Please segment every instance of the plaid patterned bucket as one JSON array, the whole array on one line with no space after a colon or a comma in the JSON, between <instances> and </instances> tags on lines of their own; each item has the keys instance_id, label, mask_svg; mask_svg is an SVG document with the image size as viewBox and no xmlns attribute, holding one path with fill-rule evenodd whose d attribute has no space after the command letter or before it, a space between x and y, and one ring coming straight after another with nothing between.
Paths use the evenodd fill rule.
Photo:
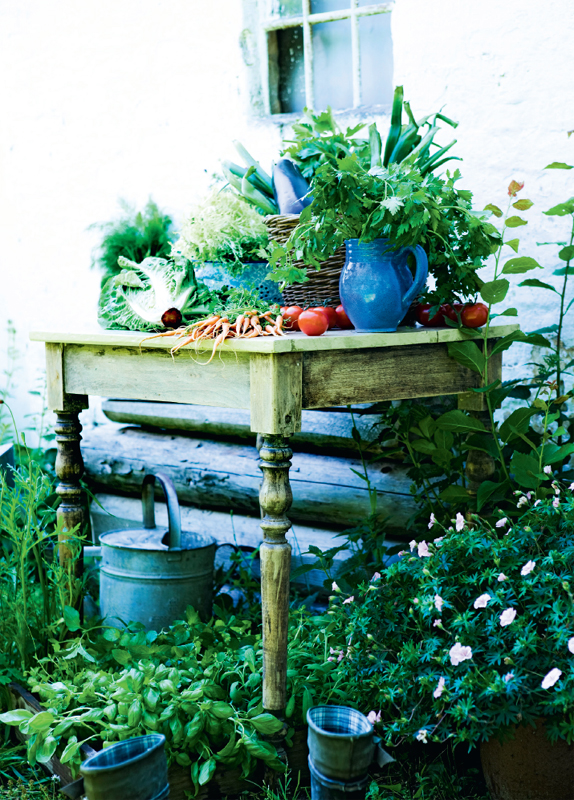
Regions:
<instances>
[{"instance_id":1,"label":"plaid patterned bucket","mask_svg":"<svg viewBox=\"0 0 574 800\"><path fill-rule=\"evenodd\" d=\"M169 786L167 776L167 762L164 749L165 737L161 734L151 734L121 741L99 752L84 762L79 769L84 779L84 787L88 800L163 800L169 797Z\"/></svg>"},{"instance_id":2,"label":"plaid patterned bucket","mask_svg":"<svg viewBox=\"0 0 574 800\"><path fill-rule=\"evenodd\" d=\"M332 780L345 781L358 781L365 776L373 759L375 748L372 725L364 714L352 708L341 706L317 706L307 711L309 753L315 767L324 776Z\"/></svg>"}]
</instances>

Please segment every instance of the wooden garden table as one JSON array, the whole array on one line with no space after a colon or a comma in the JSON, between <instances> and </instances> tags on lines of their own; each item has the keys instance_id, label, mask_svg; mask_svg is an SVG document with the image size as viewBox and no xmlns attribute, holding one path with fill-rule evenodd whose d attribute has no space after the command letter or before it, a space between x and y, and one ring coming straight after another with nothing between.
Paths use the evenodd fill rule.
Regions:
<instances>
[{"instance_id":1,"label":"wooden garden table","mask_svg":"<svg viewBox=\"0 0 574 800\"><path fill-rule=\"evenodd\" d=\"M448 357L447 344L465 338L457 329L404 328L394 333L358 333L354 331L331 331L317 338L294 332L282 338L263 337L225 342L211 363L206 363L213 343L202 343L198 352L191 344L172 357L169 350L176 342L170 338L158 338L143 342L145 333L101 330L91 333L33 332L30 339L46 343L48 407L58 415L56 424L58 493L62 501L57 513L67 531L85 522L80 483L83 470L78 413L88 407L88 395L251 409L251 430L262 435L263 443L260 452L263 479L260 492L262 515L261 575L263 627L263 702L265 709L281 715L286 703L287 628L291 547L284 536L292 525L286 515L292 501L289 473L291 453L287 437L301 429L301 410L400 399L459 394L459 407L481 413L482 394L468 391L479 386L479 375ZM478 453L472 478L481 481L493 471L486 455ZM490 382L500 377L502 360L501 353L491 359ZM518 329L517 324L491 327L493 340ZM65 533L60 544L60 558L66 558Z\"/></svg>"}]
</instances>

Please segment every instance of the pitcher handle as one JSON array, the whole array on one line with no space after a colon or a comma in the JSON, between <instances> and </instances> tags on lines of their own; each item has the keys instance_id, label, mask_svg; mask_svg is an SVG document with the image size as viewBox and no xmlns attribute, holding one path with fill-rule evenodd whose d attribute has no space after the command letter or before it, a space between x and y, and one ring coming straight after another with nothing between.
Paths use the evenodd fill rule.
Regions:
<instances>
[{"instance_id":1,"label":"pitcher handle","mask_svg":"<svg viewBox=\"0 0 574 800\"><path fill-rule=\"evenodd\" d=\"M419 245L414 247L408 246L403 248L404 251L412 253L415 258L416 264L416 269L413 283L403 297L403 306L406 307L411 303L426 283L428 272L428 260L425 250Z\"/></svg>"}]
</instances>

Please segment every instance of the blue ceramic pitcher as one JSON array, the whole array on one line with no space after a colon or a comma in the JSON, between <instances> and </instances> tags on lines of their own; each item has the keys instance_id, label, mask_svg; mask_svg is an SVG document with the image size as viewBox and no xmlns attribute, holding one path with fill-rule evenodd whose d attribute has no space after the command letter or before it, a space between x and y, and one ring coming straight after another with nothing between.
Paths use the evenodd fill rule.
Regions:
<instances>
[{"instance_id":1,"label":"blue ceramic pitcher","mask_svg":"<svg viewBox=\"0 0 574 800\"><path fill-rule=\"evenodd\" d=\"M341 274L339 288L341 301L347 314L357 331L368 332L390 332L396 330L412 302L425 284L428 273L428 262L426 254L421 246L402 248L398 250L389 250L389 240L380 238L366 244L357 239L346 240L346 261ZM414 281L407 263L407 257L411 252L416 260L416 268Z\"/></svg>"}]
</instances>

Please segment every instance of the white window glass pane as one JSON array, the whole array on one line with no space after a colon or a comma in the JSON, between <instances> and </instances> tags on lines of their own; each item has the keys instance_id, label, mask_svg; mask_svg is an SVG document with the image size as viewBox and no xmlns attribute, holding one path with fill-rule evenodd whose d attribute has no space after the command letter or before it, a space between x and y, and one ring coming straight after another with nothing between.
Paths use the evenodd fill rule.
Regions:
<instances>
[{"instance_id":1,"label":"white window glass pane","mask_svg":"<svg viewBox=\"0 0 574 800\"><path fill-rule=\"evenodd\" d=\"M312 25L314 58L314 81L315 109L320 110L326 109L328 105L335 109L348 108L353 107L351 24L350 19L329 22Z\"/></svg>"},{"instance_id":2,"label":"white window glass pane","mask_svg":"<svg viewBox=\"0 0 574 800\"><path fill-rule=\"evenodd\" d=\"M301 112L305 106L305 87L303 41L303 30L300 26L277 31L278 67L279 74L278 81L278 98L282 113Z\"/></svg>"},{"instance_id":3,"label":"white window glass pane","mask_svg":"<svg viewBox=\"0 0 574 800\"><path fill-rule=\"evenodd\" d=\"M392 103L393 87L393 60L391 30L391 13L384 13L375 15L358 18L361 56L361 77L362 105L388 104Z\"/></svg>"},{"instance_id":4,"label":"white window glass pane","mask_svg":"<svg viewBox=\"0 0 574 800\"><path fill-rule=\"evenodd\" d=\"M271 0L271 14L274 16L290 17L291 16L300 16L302 13L302 0Z\"/></svg>"},{"instance_id":5,"label":"white window glass pane","mask_svg":"<svg viewBox=\"0 0 574 800\"><path fill-rule=\"evenodd\" d=\"M350 0L311 0L311 13L321 13L336 10L350 9Z\"/></svg>"},{"instance_id":6,"label":"white window glass pane","mask_svg":"<svg viewBox=\"0 0 574 800\"><path fill-rule=\"evenodd\" d=\"M376 5L378 4L378 0L358 0L357 5L360 7L372 5Z\"/></svg>"}]
</instances>

